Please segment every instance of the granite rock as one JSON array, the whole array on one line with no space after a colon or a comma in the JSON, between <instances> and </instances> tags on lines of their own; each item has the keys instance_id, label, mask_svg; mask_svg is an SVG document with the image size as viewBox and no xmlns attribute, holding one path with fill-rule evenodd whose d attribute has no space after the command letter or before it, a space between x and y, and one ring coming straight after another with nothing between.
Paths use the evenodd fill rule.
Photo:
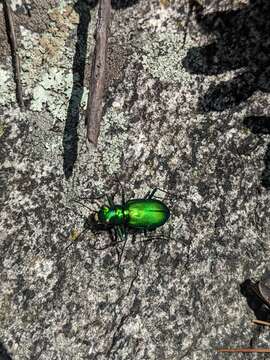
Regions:
<instances>
[{"instance_id":1,"label":"granite rock","mask_svg":"<svg viewBox=\"0 0 270 360\"><path fill-rule=\"evenodd\" d=\"M269 58L268 18L269 8L266 1L201 1L192 10L187 1L114 1L108 59L108 76L102 124L98 147L94 150L87 142L84 122L97 9L94 1L47 1L32 1L29 15L25 9L26 1L13 1L22 67L22 80L27 109L21 113L16 103L15 90L9 48L2 32L5 55L0 58L0 149L1 169L0 270L0 351L15 360L94 359L169 359L219 359L216 348L248 346L251 340L257 346L269 347L269 332L264 328L260 334L250 321L255 317L240 289L240 284L250 278L259 278L269 270L269 188L268 175L270 167L268 117L270 113L268 68ZM96 198L104 194L116 193L115 202L121 201L120 191L115 174L120 178L128 198L141 197L156 186L171 193L164 200L173 213L169 222L155 232L153 241L146 242L142 235L130 236L118 270L118 249L114 246L101 251L94 248L94 244L101 246L111 243L109 234L88 232L77 242L76 237L86 226L89 209L75 202L76 198L93 210L99 206ZM246 359L242 353L233 359Z\"/></svg>"}]
</instances>

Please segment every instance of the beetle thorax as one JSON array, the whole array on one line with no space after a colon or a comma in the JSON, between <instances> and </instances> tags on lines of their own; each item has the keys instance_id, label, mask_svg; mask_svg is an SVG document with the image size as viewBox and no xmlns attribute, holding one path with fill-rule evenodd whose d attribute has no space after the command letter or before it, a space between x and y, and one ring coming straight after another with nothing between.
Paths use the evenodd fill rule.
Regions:
<instances>
[{"instance_id":1,"label":"beetle thorax","mask_svg":"<svg viewBox=\"0 0 270 360\"><path fill-rule=\"evenodd\" d=\"M125 221L125 213L123 207L119 205L116 205L113 207L102 206L102 207L98 213L98 218L101 223L109 225L119 225L124 223Z\"/></svg>"}]
</instances>

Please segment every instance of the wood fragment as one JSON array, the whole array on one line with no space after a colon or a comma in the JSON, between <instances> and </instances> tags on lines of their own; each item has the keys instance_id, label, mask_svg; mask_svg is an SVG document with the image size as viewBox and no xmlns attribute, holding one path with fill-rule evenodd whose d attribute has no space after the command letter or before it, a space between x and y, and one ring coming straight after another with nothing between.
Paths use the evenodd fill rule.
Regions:
<instances>
[{"instance_id":1,"label":"wood fragment","mask_svg":"<svg viewBox=\"0 0 270 360\"><path fill-rule=\"evenodd\" d=\"M7 33L11 49L11 53L14 72L14 77L16 85L16 95L17 101L21 109L24 110L24 104L22 92L22 86L20 72L20 61L18 53L17 41L14 26L12 14L12 10L9 3L8 4L8 0L4 0L2 1L3 5L4 17L5 17Z\"/></svg>"},{"instance_id":2,"label":"wood fragment","mask_svg":"<svg viewBox=\"0 0 270 360\"><path fill-rule=\"evenodd\" d=\"M253 320L254 325L255 324L262 325L270 326L270 322L268 322L260 320Z\"/></svg>"},{"instance_id":3,"label":"wood fragment","mask_svg":"<svg viewBox=\"0 0 270 360\"><path fill-rule=\"evenodd\" d=\"M100 0L99 4L98 17L95 36L96 40L96 43L93 57L91 70L90 85L87 108L86 113L87 135L88 140L96 146L98 139L102 114L102 106L105 84L106 62L108 39L110 29L111 11L111 0Z\"/></svg>"},{"instance_id":4,"label":"wood fragment","mask_svg":"<svg viewBox=\"0 0 270 360\"><path fill-rule=\"evenodd\" d=\"M236 348L234 349L217 349L218 352L229 353L270 353L270 349L258 348Z\"/></svg>"}]
</instances>

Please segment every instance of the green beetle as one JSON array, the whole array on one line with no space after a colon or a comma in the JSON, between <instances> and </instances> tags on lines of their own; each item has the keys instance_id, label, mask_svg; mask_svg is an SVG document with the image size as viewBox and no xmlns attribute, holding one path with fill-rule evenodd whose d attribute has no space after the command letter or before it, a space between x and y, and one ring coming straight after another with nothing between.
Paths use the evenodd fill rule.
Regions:
<instances>
[{"instance_id":1,"label":"green beetle","mask_svg":"<svg viewBox=\"0 0 270 360\"><path fill-rule=\"evenodd\" d=\"M116 205L110 197L106 195L109 206L104 205L96 212L95 219L96 223L104 225L106 227L110 227L115 229L117 233L116 236L122 237L128 228L132 229L148 231L153 230L165 224L170 216L170 212L167 206L161 201L153 198L155 193L159 188L155 188L152 192L148 193L143 199L134 199L126 201L122 192L122 205Z\"/></svg>"},{"instance_id":2,"label":"green beetle","mask_svg":"<svg viewBox=\"0 0 270 360\"><path fill-rule=\"evenodd\" d=\"M103 226L105 230L110 229L114 230L114 237L116 241L119 237L124 243L119 261L120 264L121 257L127 240L127 233L130 228L136 231L143 231L146 235L147 231L152 231L165 224L168 220L170 216L170 211L166 205L161 201L153 197L157 190L164 191L164 190L155 187L152 191L148 192L144 198L140 199L132 199L125 202L125 195L122 188L122 204L120 205L115 204L112 198L106 195L108 205L103 205L99 210L95 212L94 220L96 225Z\"/></svg>"}]
</instances>

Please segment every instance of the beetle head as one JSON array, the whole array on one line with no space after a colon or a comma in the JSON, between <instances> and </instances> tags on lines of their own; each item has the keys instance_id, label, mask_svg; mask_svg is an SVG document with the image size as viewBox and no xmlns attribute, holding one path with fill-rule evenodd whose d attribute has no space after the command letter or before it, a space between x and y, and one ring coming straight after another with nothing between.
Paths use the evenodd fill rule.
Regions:
<instances>
[{"instance_id":1,"label":"beetle head","mask_svg":"<svg viewBox=\"0 0 270 360\"><path fill-rule=\"evenodd\" d=\"M95 219L97 223L100 223L105 225L109 224L109 216L110 211L109 207L108 207L104 205L100 209L95 215Z\"/></svg>"}]
</instances>

